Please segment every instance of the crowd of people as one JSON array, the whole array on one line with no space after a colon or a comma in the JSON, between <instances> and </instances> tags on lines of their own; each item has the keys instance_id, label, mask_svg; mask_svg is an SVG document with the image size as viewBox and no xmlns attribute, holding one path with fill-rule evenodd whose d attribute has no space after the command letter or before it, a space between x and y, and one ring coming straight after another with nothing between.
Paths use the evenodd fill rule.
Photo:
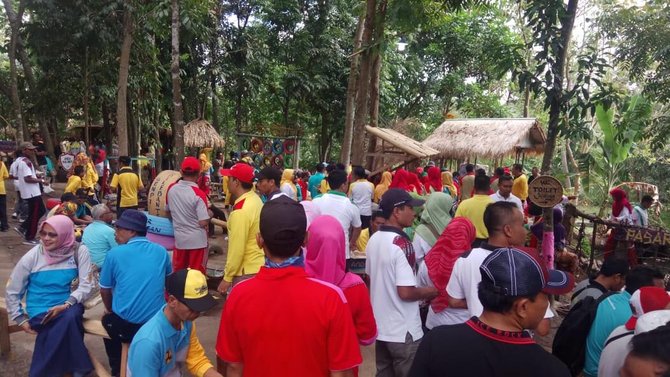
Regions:
<instances>
[{"instance_id":1,"label":"crowd of people","mask_svg":"<svg viewBox=\"0 0 670 377\"><path fill-rule=\"evenodd\" d=\"M659 375L670 372L670 354L667 349L670 300L658 270L607 257L599 274L576 285L571 272L550 268L534 245L543 240L528 195L528 183L540 175L536 168L528 178L520 164L495 169L492 176L468 163L452 173L430 162L424 167L383 172L374 180L363 167L320 163L310 172L266 167L259 169L249 163L186 157L180 164L181 179L168 187L165 209L174 229L175 243L172 253L147 238L147 215L140 210L138 197L145 185L130 167L128 156L119 157L120 167L109 183L117 195L117 203L100 204L98 194L84 181L101 179L88 171L92 161L81 158L69 178L61 203L46 215L40 186L45 183L34 163L36 146L23 142L19 166L10 175L19 181L20 196L29 206L21 231L31 248L18 262L7 285L7 307L11 318L27 333L37 334L30 376L85 375L94 369L83 341L83 306L98 284L104 311L102 323L110 338L103 340L113 376L121 375L123 349L128 348L127 373L136 376L174 376L186 370L194 376L357 376L362 360L360 345L375 345L376 376L570 376L578 365L561 354L550 355L533 338L550 333L553 296L571 293L574 312L590 310L593 317L583 337L583 357L578 372L588 376L642 376L641 370L652 370ZM215 348L217 360L209 360L197 335L195 318L217 305L206 283L210 219L220 210L208 196L210 180L221 185L227 217L227 254L223 277L216 291L225 299ZM638 211L649 207L644 202L634 209L615 201L632 218L648 222ZM556 252L566 253L564 233L556 223ZM351 272L352 262L365 258L365 274ZM559 223L563 209L560 205L553 209ZM76 227L84 227L80 242L75 235ZM71 289L72 279L78 278L77 289Z\"/></svg>"}]
</instances>

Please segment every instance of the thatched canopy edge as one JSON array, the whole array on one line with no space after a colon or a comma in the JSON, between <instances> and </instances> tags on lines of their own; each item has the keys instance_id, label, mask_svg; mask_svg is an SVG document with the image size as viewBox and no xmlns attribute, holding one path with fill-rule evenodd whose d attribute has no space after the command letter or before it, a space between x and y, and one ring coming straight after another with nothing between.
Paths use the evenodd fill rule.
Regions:
<instances>
[{"instance_id":1,"label":"thatched canopy edge","mask_svg":"<svg viewBox=\"0 0 670 377\"><path fill-rule=\"evenodd\" d=\"M426 145L392 129L366 126L366 131L371 134L382 139L386 142L414 157L421 158L429 158L437 155L441 152Z\"/></svg>"}]
</instances>

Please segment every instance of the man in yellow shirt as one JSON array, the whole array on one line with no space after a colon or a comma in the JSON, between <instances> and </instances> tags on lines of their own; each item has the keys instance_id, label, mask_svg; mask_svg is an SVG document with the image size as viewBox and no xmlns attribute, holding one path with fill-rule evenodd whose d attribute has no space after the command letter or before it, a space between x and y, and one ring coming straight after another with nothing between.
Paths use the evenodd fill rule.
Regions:
<instances>
[{"instance_id":1,"label":"man in yellow shirt","mask_svg":"<svg viewBox=\"0 0 670 377\"><path fill-rule=\"evenodd\" d=\"M0 232L6 232L8 229L8 224L6 204L6 190L4 181L9 178L9 173L4 161L0 161Z\"/></svg>"},{"instance_id":2,"label":"man in yellow shirt","mask_svg":"<svg viewBox=\"0 0 670 377\"><path fill-rule=\"evenodd\" d=\"M123 212L127 209L138 209L138 192L144 188L143 184L138 175L133 172L130 166L131 160L129 156L119 156L119 163L121 167L118 172L114 175L110 184L110 187L112 191L117 193L117 218L120 218Z\"/></svg>"},{"instance_id":3,"label":"man in yellow shirt","mask_svg":"<svg viewBox=\"0 0 670 377\"><path fill-rule=\"evenodd\" d=\"M83 188L82 183L82 179L85 173L85 166L75 166L72 175L68 179L66 186L63 193L70 193L75 194L78 189Z\"/></svg>"},{"instance_id":4,"label":"man in yellow shirt","mask_svg":"<svg viewBox=\"0 0 670 377\"><path fill-rule=\"evenodd\" d=\"M255 177L253 167L245 163L237 163L229 169L222 169L221 174L229 178L228 184L231 195L235 198L233 209L228 220L228 251L223 280L217 290L224 295L230 287L257 274L265 262L264 252L259 246L256 239L259 232L260 214L263 205L260 198L253 189L253 184Z\"/></svg>"},{"instance_id":5,"label":"man in yellow shirt","mask_svg":"<svg viewBox=\"0 0 670 377\"><path fill-rule=\"evenodd\" d=\"M370 227L365 229L361 230L360 234L356 242L357 250L360 252L365 252L366 247L370 237L378 230L380 226L385 224L385 219L381 210L372 211L372 215L370 223Z\"/></svg>"},{"instance_id":6,"label":"man in yellow shirt","mask_svg":"<svg viewBox=\"0 0 670 377\"><path fill-rule=\"evenodd\" d=\"M514 176L514 180L512 190L512 194L519 198L523 202L525 202L528 196L528 180L527 176L523 172L523 166L517 163L513 165L512 170L512 175Z\"/></svg>"},{"instance_id":7,"label":"man in yellow shirt","mask_svg":"<svg viewBox=\"0 0 670 377\"><path fill-rule=\"evenodd\" d=\"M484 223L484 213L487 206L493 202L489 195L490 185L490 178L485 175L476 175L474 181L474 193L473 197L462 201L458 206L455 217L464 217L470 220L476 228L476 239L473 243L473 247L479 247L480 244L488 238L488 232Z\"/></svg>"}]
</instances>

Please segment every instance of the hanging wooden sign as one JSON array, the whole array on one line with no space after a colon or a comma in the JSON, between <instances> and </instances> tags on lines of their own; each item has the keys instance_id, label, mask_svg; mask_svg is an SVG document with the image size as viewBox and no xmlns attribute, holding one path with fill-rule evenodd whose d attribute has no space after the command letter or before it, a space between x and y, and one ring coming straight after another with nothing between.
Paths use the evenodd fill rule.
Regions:
<instances>
[{"instance_id":1,"label":"hanging wooden sign","mask_svg":"<svg viewBox=\"0 0 670 377\"><path fill-rule=\"evenodd\" d=\"M563 189L561 183L556 178L549 176L539 176L530 183L528 190L529 200L538 206L544 208L549 208L558 204L562 201L563 193Z\"/></svg>"},{"instance_id":2,"label":"hanging wooden sign","mask_svg":"<svg viewBox=\"0 0 670 377\"><path fill-rule=\"evenodd\" d=\"M75 156L73 154L65 153L60 155L59 159L60 163L64 170L69 171L73 165Z\"/></svg>"}]
</instances>

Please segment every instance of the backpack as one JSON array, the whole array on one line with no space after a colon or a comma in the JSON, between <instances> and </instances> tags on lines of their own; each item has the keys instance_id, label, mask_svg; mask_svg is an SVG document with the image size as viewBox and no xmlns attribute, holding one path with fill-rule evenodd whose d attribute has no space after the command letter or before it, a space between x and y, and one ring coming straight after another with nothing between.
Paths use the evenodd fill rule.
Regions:
<instances>
[{"instance_id":1,"label":"backpack","mask_svg":"<svg viewBox=\"0 0 670 377\"><path fill-rule=\"evenodd\" d=\"M608 297L619 292L609 292L601 295L597 300L590 296L586 297L574 305L568 313L559 327L555 335L552 346L552 353L567 365L570 371L572 376L578 376L582 371L585 363L586 343L587 338L596 315L599 304Z\"/></svg>"}]
</instances>

